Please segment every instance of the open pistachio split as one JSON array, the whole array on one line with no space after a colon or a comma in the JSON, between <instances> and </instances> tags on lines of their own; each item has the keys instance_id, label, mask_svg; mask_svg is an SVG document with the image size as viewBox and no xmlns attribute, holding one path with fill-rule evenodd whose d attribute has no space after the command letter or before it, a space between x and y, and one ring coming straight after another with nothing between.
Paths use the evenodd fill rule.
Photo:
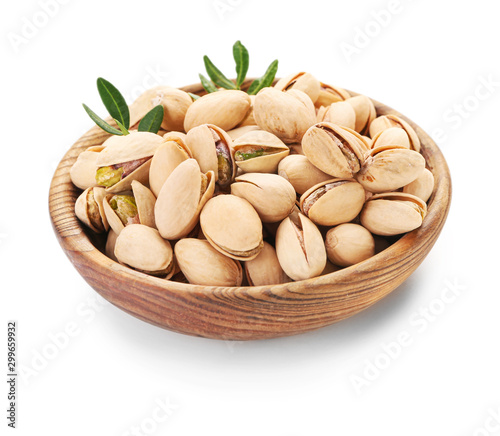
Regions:
<instances>
[{"instance_id":1,"label":"open pistachio split","mask_svg":"<svg viewBox=\"0 0 500 436\"><path fill-rule=\"evenodd\" d=\"M96 187L91 187L82 192L75 203L75 214L84 224L97 233L101 233L106 231L110 228L104 212L103 200L106 194L104 188Z\"/></svg>"},{"instance_id":2,"label":"open pistachio split","mask_svg":"<svg viewBox=\"0 0 500 436\"><path fill-rule=\"evenodd\" d=\"M409 139L410 145L410 149L420 152L420 140L414 129L410 125L409 123L404 120L400 117L396 115L389 114L377 117L371 123L369 129L370 137L375 138L377 134L383 131L394 127L403 129L407 134Z\"/></svg>"}]
</instances>

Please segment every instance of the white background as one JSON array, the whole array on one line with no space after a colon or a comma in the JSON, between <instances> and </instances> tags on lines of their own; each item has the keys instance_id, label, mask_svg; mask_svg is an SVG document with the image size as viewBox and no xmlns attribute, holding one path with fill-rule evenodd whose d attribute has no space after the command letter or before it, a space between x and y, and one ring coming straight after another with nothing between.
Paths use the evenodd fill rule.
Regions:
<instances>
[{"instance_id":1,"label":"white background","mask_svg":"<svg viewBox=\"0 0 500 436\"><path fill-rule=\"evenodd\" d=\"M500 290L496 276L499 267L498 192L500 85L499 12L494 1L306 1L233 0L211 1L131 1L65 0L46 21L39 0L9 2L0 17L2 59L0 104L2 127L0 240L2 341L6 343L6 320L18 320L19 358L26 375L19 379L18 434L89 435L159 434L166 435L367 435L500 435L500 357L498 350ZM280 58L279 76L306 69L323 81L368 95L404 113L436 138L449 164L453 179L453 201L448 221L431 254L405 284L380 303L353 318L309 334L276 340L231 343L184 336L151 326L99 301L63 254L51 229L47 203L50 178L63 153L93 124L81 108L82 101L104 116L95 84L95 78L103 75L131 99L143 87L162 83L177 86L193 83L203 70L202 55L207 54L230 78L234 76L231 46L239 38L248 47L251 59L249 76L260 76L272 59ZM3 408L0 433L6 434L6 413ZM2 406L6 403L7 385L2 383ZM0 356L5 375L6 344ZM168 417L157 407L165 401ZM405 334L405 346L394 345ZM381 12L396 4L396 12ZM63 341L69 328L74 335Z\"/></svg>"}]
</instances>

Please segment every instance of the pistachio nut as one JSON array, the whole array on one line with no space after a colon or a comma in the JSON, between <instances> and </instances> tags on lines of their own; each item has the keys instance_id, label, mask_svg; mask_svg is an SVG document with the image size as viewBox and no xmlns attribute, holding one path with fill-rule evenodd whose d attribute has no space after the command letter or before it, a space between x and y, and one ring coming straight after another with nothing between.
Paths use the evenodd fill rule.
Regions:
<instances>
[{"instance_id":1,"label":"pistachio nut","mask_svg":"<svg viewBox=\"0 0 500 436\"><path fill-rule=\"evenodd\" d=\"M348 103L352 106L356 114L356 120L354 130L364 135L368 130L372 121L376 118L376 110L372 101L367 97L363 95L359 95L345 100Z\"/></svg>"},{"instance_id":2,"label":"pistachio nut","mask_svg":"<svg viewBox=\"0 0 500 436\"><path fill-rule=\"evenodd\" d=\"M256 126L253 110L255 99L255 95L249 95L251 104L250 108L246 116L238 125L238 127L252 126Z\"/></svg>"},{"instance_id":3,"label":"pistachio nut","mask_svg":"<svg viewBox=\"0 0 500 436\"><path fill-rule=\"evenodd\" d=\"M412 182L407 185L403 187L403 192L417 196L425 202L429 199L433 191L434 187L434 177L431 171L425 168L419 176Z\"/></svg>"},{"instance_id":4,"label":"pistachio nut","mask_svg":"<svg viewBox=\"0 0 500 436\"><path fill-rule=\"evenodd\" d=\"M212 124L205 124L193 128L189 131L186 137L186 143L194 159L196 159L202 172L214 171L215 177L218 186L222 188L227 187L234 179L236 172L236 168L234 160L234 152L231 139L224 130Z\"/></svg>"},{"instance_id":5,"label":"pistachio nut","mask_svg":"<svg viewBox=\"0 0 500 436\"><path fill-rule=\"evenodd\" d=\"M333 179L320 183L312 187L303 194L300 199L300 207L303 214L307 216L314 222L319 225L330 226L348 222L354 219L359 213L363 207L365 200L365 192L362 186L353 179Z\"/></svg>"},{"instance_id":6,"label":"pistachio nut","mask_svg":"<svg viewBox=\"0 0 500 436\"><path fill-rule=\"evenodd\" d=\"M293 155L290 155L281 160L278 166L278 174L291 183L296 192L301 195L313 186L321 182L329 180L333 177L323 172L311 163L306 156L298 154Z\"/></svg>"},{"instance_id":7,"label":"pistachio nut","mask_svg":"<svg viewBox=\"0 0 500 436\"><path fill-rule=\"evenodd\" d=\"M425 159L420 153L403 147L393 146L391 147L378 147L370 151L362 168L356 176L357 181L362 184L365 189L371 192L382 192L395 190L409 184L421 174L425 167Z\"/></svg>"},{"instance_id":8,"label":"pistachio nut","mask_svg":"<svg viewBox=\"0 0 500 436\"><path fill-rule=\"evenodd\" d=\"M198 163L195 159L188 159L178 165L172 172L163 185L156 202L155 207L155 215L156 225L160 233L163 238L172 240L179 239L188 235L195 227L198 221L201 209L213 194L215 185L215 177L213 171L209 171L205 174L200 171L200 167Z\"/></svg>"},{"instance_id":9,"label":"pistachio nut","mask_svg":"<svg viewBox=\"0 0 500 436\"><path fill-rule=\"evenodd\" d=\"M383 193L375 195L366 202L360 216L361 224L368 230L374 234L384 236L390 236L408 232L420 227L426 215L427 211L426 203L419 198L410 194L398 192L393 192L389 193Z\"/></svg>"},{"instance_id":10,"label":"pistachio nut","mask_svg":"<svg viewBox=\"0 0 500 436\"><path fill-rule=\"evenodd\" d=\"M280 160L289 154L289 148L277 137L271 133L260 130L254 130L243 135L233 141L234 159L237 166L246 172L276 173Z\"/></svg>"},{"instance_id":11,"label":"pistachio nut","mask_svg":"<svg viewBox=\"0 0 500 436\"><path fill-rule=\"evenodd\" d=\"M375 242L371 233L361 225L350 223L343 223L329 230L326 235L325 243L328 259L334 264L343 267L347 267L358 263L371 257L375 254Z\"/></svg>"},{"instance_id":12,"label":"pistachio nut","mask_svg":"<svg viewBox=\"0 0 500 436\"><path fill-rule=\"evenodd\" d=\"M361 146L361 150L366 153L368 151L372 148L372 142L371 138L368 137L360 134L353 129L343 126L343 129L350 133L357 138L360 146Z\"/></svg>"},{"instance_id":13,"label":"pistachio nut","mask_svg":"<svg viewBox=\"0 0 500 436\"><path fill-rule=\"evenodd\" d=\"M308 95L313 103L315 103L319 96L321 87L319 82L312 74L304 72L300 72L298 73L292 74L282 78L274 85L274 88L280 91L287 91L291 89L299 90L303 92Z\"/></svg>"},{"instance_id":14,"label":"pistachio nut","mask_svg":"<svg viewBox=\"0 0 500 436\"><path fill-rule=\"evenodd\" d=\"M273 246L266 242L264 242L263 248L256 258L252 260L246 261L244 266L247 279L250 286L260 286L280 284L290 282L290 280L284 272L280 264L275 250Z\"/></svg>"},{"instance_id":15,"label":"pistachio nut","mask_svg":"<svg viewBox=\"0 0 500 436\"><path fill-rule=\"evenodd\" d=\"M156 198L152 191L138 181L134 180L131 185L133 194L137 207L138 214L139 218L139 222L144 225L151 227L156 228L154 212Z\"/></svg>"},{"instance_id":16,"label":"pistachio nut","mask_svg":"<svg viewBox=\"0 0 500 436\"><path fill-rule=\"evenodd\" d=\"M178 141L168 140L159 146L152 158L149 173L149 182L151 189L155 196L158 196L162 186L170 174L180 163L190 158L190 152L186 146L180 145Z\"/></svg>"},{"instance_id":17,"label":"pistachio nut","mask_svg":"<svg viewBox=\"0 0 500 436\"><path fill-rule=\"evenodd\" d=\"M283 220L278 228L276 236L276 251L279 262L283 270L292 280L302 280L318 276L325 269L327 257L324 242L321 233L314 223L308 218L299 212L297 215L293 214Z\"/></svg>"},{"instance_id":18,"label":"pistachio nut","mask_svg":"<svg viewBox=\"0 0 500 436\"><path fill-rule=\"evenodd\" d=\"M116 242L116 240L118 236L118 234L111 229L110 229L107 236L105 248L105 252L106 256L117 262L118 262L118 260L115 255L114 253Z\"/></svg>"},{"instance_id":19,"label":"pistachio nut","mask_svg":"<svg viewBox=\"0 0 500 436\"><path fill-rule=\"evenodd\" d=\"M158 105L162 105L164 110L164 114L161 128L170 131L182 131L184 128L184 119L187 111L192 103L192 99L187 92L168 86L160 85L146 91L137 98L132 104L130 108L130 125L133 126L139 122L152 108Z\"/></svg>"},{"instance_id":20,"label":"pistachio nut","mask_svg":"<svg viewBox=\"0 0 500 436\"><path fill-rule=\"evenodd\" d=\"M77 159L70 170L70 177L73 184L79 188L84 190L90 187L97 186L95 175L98 167L96 163L100 152L104 149L104 146L93 146L88 148L78 155Z\"/></svg>"},{"instance_id":21,"label":"pistachio nut","mask_svg":"<svg viewBox=\"0 0 500 436\"><path fill-rule=\"evenodd\" d=\"M109 229L109 225L104 212L103 206L103 202L105 195L105 188L97 187L86 188L78 198L75 203L75 214L84 224L97 233L101 233Z\"/></svg>"},{"instance_id":22,"label":"pistachio nut","mask_svg":"<svg viewBox=\"0 0 500 436\"><path fill-rule=\"evenodd\" d=\"M293 89L284 93L274 88L264 88L256 95L254 106L254 116L258 126L262 129L274 134L286 144L300 142L307 129L315 123L315 110L311 100L307 95L301 91Z\"/></svg>"},{"instance_id":23,"label":"pistachio nut","mask_svg":"<svg viewBox=\"0 0 500 436\"><path fill-rule=\"evenodd\" d=\"M312 164L324 172L334 177L339 177L350 178L359 171L364 162L364 146L361 145L359 139L345 129L332 123L324 122L320 122L308 129L303 138L302 143L302 147L305 154Z\"/></svg>"},{"instance_id":24,"label":"pistachio nut","mask_svg":"<svg viewBox=\"0 0 500 436\"><path fill-rule=\"evenodd\" d=\"M411 149L410 140L406 131L400 128L395 127L391 127L380 131L373 137L372 142L371 148L383 147L390 146L398 146Z\"/></svg>"},{"instance_id":25,"label":"pistachio nut","mask_svg":"<svg viewBox=\"0 0 500 436\"><path fill-rule=\"evenodd\" d=\"M131 224L122 230L116 240L114 253L119 262L128 266L138 271L155 276L169 278L174 274L174 263L173 252L169 241L163 239L157 230L141 224Z\"/></svg>"},{"instance_id":26,"label":"pistachio nut","mask_svg":"<svg viewBox=\"0 0 500 436\"><path fill-rule=\"evenodd\" d=\"M318 98L315 103L315 105L318 109L322 106L326 107L334 103L339 101L343 101L351 97L349 93L345 90L338 87L334 87L324 83L320 82L320 92Z\"/></svg>"},{"instance_id":27,"label":"pistachio nut","mask_svg":"<svg viewBox=\"0 0 500 436\"><path fill-rule=\"evenodd\" d=\"M245 92L237 90L222 90L220 91L207 94L201 97L192 104L187 111L184 123L184 128L187 133L193 128L205 124L213 124L226 131L234 128L244 120L250 110L251 102L249 95Z\"/></svg>"},{"instance_id":28,"label":"pistachio nut","mask_svg":"<svg viewBox=\"0 0 500 436\"><path fill-rule=\"evenodd\" d=\"M105 214L111 228L118 234L128 225L135 224L139 224L140 220L135 199L131 194L107 194L103 203Z\"/></svg>"},{"instance_id":29,"label":"pistachio nut","mask_svg":"<svg viewBox=\"0 0 500 436\"><path fill-rule=\"evenodd\" d=\"M244 125L246 126L237 127L233 129L226 132L232 140L233 141L234 141L241 136L249 132L254 131L262 131L262 130L259 126L255 125Z\"/></svg>"},{"instance_id":30,"label":"pistachio nut","mask_svg":"<svg viewBox=\"0 0 500 436\"><path fill-rule=\"evenodd\" d=\"M296 194L294 188L288 181L276 174L254 173L248 173L237 177L231 187L231 193L248 201L254 208L263 222L276 222L280 221L290 214L294 207L296 198Z\"/></svg>"},{"instance_id":31,"label":"pistachio nut","mask_svg":"<svg viewBox=\"0 0 500 436\"><path fill-rule=\"evenodd\" d=\"M225 255L237 260L250 260L256 257L263 247L262 223L256 211L248 201L234 195L229 194L214 197L207 202L200 214L200 222L202 230L206 238L215 249Z\"/></svg>"},{"instance_id":32,"label":"pistachio nut","mask_svg":"<svg viewBox=\"0 0 500 436\"><path fill-rule=\"evenodd\" d=\"M340 101L332 104L324 109L319 111L317 117L317 121L320 122L324 121L332 123L338 125L342 127L346 127L351 129L355 129L356 115L352 105L344 101Z\"/></svg>"},{"instance_id":33,"label":"pistachio nut","mask_svg":"<svg viewBox=\"0 0 500 436\"><path fill-rule=\"evenodd\" d=\"M174 249L176 259L181 270L184 275L191 284L210 286L240 286L242 282L242 268L239 262L228 257L218 251L206 240L202 240L191 238L184 238L177 242Z\"/></svg>"},{"instance_id":34,"label":"pistachio nut","mask_svg":"<svg viewBox=\"0 0 500 436\"><path fill-rule=\"evenodd\" d=\"M380 132L389 128L394 127L400 128L404 130L407 134L409 138L410 144L410 149L420 152L421 144L418 136L414 129L404 120L398 116L390 114L377 117L371 122L369 132L372 139Z\"/></svg>"},{"instance_id":35,"label":"pistachio nut","mask_svg":"<svg viewBox=\"0 0 500 436\"><path fill-rule=\"evenodd\" d=\"M122 136L112 136L104 142L105 148L100 152L96 162L98 168L95 175L97 185L106 187L106 191L110 193L119 193L130 189L132 180L136 180L146 185L149 185L149 171L151 160L157 149L165 140L160 136L149 132L131 132L130 134Z\"/></svg>"}]
</instances>

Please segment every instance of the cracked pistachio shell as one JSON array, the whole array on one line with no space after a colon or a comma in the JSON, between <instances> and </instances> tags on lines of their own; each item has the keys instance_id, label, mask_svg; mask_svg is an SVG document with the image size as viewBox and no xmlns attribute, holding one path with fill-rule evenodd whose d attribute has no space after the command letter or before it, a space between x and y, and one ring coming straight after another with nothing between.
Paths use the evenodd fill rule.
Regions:
<instances>
[{"instance_id":1,"label":"cracked pistachio shell","mask_svg":"<svg viewBox=\"0 0 500 436\"><path fill-rule=\"evenodd\" d=\"M218 251L206 240L202 240L190 238L184 238L177 242L174 249L176 259L181 270L184 275L191 284L210 286L240 286L242 282L242 268L239 262L228 257Z\"/></svg>"},{"instance_id":2,"label":"cracked pistachio shell","mask_svg":"<svg viewBox=\"0 0 500 436\"><path fill-rule=\"evenodd\" d=\"M256 96L254 107L254 116L257 123L260 128L274 134L286 144L300 142L307 129L315 123L316 116L314 107L310 98L303 91L293 90L285 92L280 91L274 88L263 88Z\"/></svg>"},{"instance_id":3,"label":"cracked pistachio shell","mask_svg":"<svg viewBox=\"0 0 500 436\"><path fill-rule=\"evenodd\" d=\"M389 236L396 235L408 232L420 227L426 215L427 211L426 203L419 198L410 194L398 192L383 193L372 196L365 204L360 216L361 224L367 229L374 234L382 236Z\"/></svg>"},{"instance_id":4,"label":"cracked pistachio shell","mask_svg":"<svg viewBox=\"0 0 500 436\"><path fill-rule=\"evenodd\" d=\"M263 249L255 259L245 262L245 272L250 286L260 286L280 284L290 282L290 280L284 272L280 264L275 250L273 246L266 242L264 242Z\"/></svg>"},{"instance_id":5,"label":"cracked pistachio shell","mask_svg":"<svg viewBox=\"0 0 500 436\"><path fill-rule=\"evenodd\" d=\"M104 146L93 146L88 148L78 155L77 159L70 170L70 177L73 184L79 188L84 190L90 187L97 186L95 175L98 167L96 163L100 152L104 149Z\"/></svg>"},{"instance_id":6,"label":"cracked pistachio shell","mask_svg":"<svg viewBox=\"0 0 500 436\"><path fill-rule=\"evenodd\" d=\"M302 214L298 213L284 219L278 228L276 235L276 251L279 262L285 273L293 280L302 280L312 278L321 274L326 265L327 257L324 242L321 233L314 223L308 218Z\"/></svg>"},{"instance_id":7,"label":"cracked pistachio shell","mask_svg":"<svg viewBox=\"0 0 500 436\"><path fill-rule=\"evenodd\" d=\"M255 130L246 133L233 141L233 147L235 154L235 162L238 167L246 172L275 173L281 160L289 154L290 150L278 137L268 132L260 130ZM243 153L256 154L256 156L244 160L240 160Z\"/></svg>"},{"instance_id":8,"label":"cracked pistachio shell","mask_svg":"<svg viewBox=\"0 0 500 436\"><path fill-rule=\"evenodd\" d=\"M146 114L157 105L162 105L164 110L164 115L161 128L165 130L183 131L184 127L184 120L186 113L192 102L192 98L184 91L168 86L160 85L146 91L137 98L130 107L130 125L133 126L139 122Z\"/></svg>"},{"instance_id":9,"label":"cracked pistachio shell","mask_svg":"<svg viewBox=\"0 0 500 436\"><path fill-rule=\"evenodd\" d=\"M251 260L257 256L263 246L263 236L262 223L256 211L248 201L234 195L220 195L209 200L201 212L200 217L200 222L202 230L206 238L215 249L225 255L237 260Z\"/></svg>"},{"instance_id":10,"label":"cracked pistachio shell","mask_svg":"<svg viewBox=\"0 0 500 436\"><path fill-rule=\"evenodd\" d=\"M345 129L332 123L323 122L318 123L307 130L302 140L302 147L305 154L312 164L324 172L334 177L350 178L359 171L364 161L364 146L362 146L358 138Z\"/></svg>"},{"instance_id":11,"label":"cracked pistachio shell","mask_svg":"<svg viewBox=\"0 0 500 436\"><path fill-rule=\"evenodd\" d=\"M249 132L256 131L262 131L262 130L259 126L255 125L245 125L247 126L243 126L235 128L226 132L230 137L233 141L240 137Z\"/></svg>"},{"instance_id":12,"label":"cracked pistachio shell","mask_svg":"<svg viewBox=\"0 0 500 436\"><path fill-rule=\"evenodd\" d=\"M410 183L418 177L423 171L425 167L425 159L421 154L415 151L402 147L392 146L394 147L379 147L371 150L360 172L356 176L357 181L362 184L367 191L374 192L382 192L396 190Z\"/></svg>"},{"instance_id":13,"label":"cracked pistachio shell","mask_svg":"<svg viewBox=\"0 0 500 436\"><path fill-rule=\"evenodd\" d=\"M226 131L234 128L243 121L248 114L251 106L251 99L247 93L239 90L223 90L207 94L201 97L192 104L187 111L184 123L184 128L187 133L193 128L205 124L213 124Z\"/></svg>"},{"instance_id":14,"label":"cracked pistachio shell","mask_svg":"<svg viewBox=\"0 0 500 436\"><path fill-rule=\"evenodd\" d=\"M169 241L162 238L157 230L141 224L131 224L122 230L116 239L115 248L115 255L119 262L144 273L162 277L170 278L174 272L173 252Z\"/></svg>"},{"instance_id":15,"label":"cracked pistachio shell","mask_svg":"<svg viewBox=\"0 0 500 436\"><path fill-rule=\"evenodd\" d=\"M155 153L157 149L165 140L160 136L149 132L132 132L128 135L120 136L112 136L104 142L105 148L100 152L96 162L98 167L104 167L133 162L134 161L149 158L149 159L120 180L119 182L105 189L109 193L120 193L131 189L131 184L132 180L136 180L146 185L149 185L149 171L152 157Z\"/></svg>"},{"instance_id":16,"label":"cracked pistachio shell","mask_svg":"<svg viewBox=\"0 0 500 436\"><path fill-rule=\"evenodd\" d=\"M193 128L189 131L186 137L186 143L190 151L192 156L198 163L202 172L214 171L215 181L221 186L226 186L233 180L236 174L236 166L234 160L234 152L231 139L227 133L221 128L212 124L205 124ZM226 174L219 172L218 144L225 151L228 162Z\"/></svg>"},{"instance_id":17,"label":"cracked pistachio shell","mask_svg":"<svg viewBox=\"0 0 500 436\"><path fill-rule=\"evenodd\" d=\"M317 224L327 226L332 226L348 222L354 219L362 209L365 201L365 192L362 186L353 179L332 179L314 186L304 193L300 199L300 206L302 213L308 217Z\"/></svg>"},{"instance_id":18,"label":"cracked pistachio shell","mask_svg":"<svg viewBox=\"0 0 500 436\"><path fill-rule=\"evenodd\" d=\"M251 103L251 105L249 110L245 118L239 123L238 127L251 126L256 126L253 110L256 95L249 95Z\"/></svg>"},{"instance_id":19,"label":"cracked pistachio shell","mask_svg":"<svg viewBox=\"0 0 500 436\"><path fill-rule=\"evenodd\" d=\"M154 209L156 201L156 198L152 191L139 182L135 180L131 183L133 195L135 199L137 207L139 218L140 223L147 226L151 227L156 228L154 213Z\"/></svg>"},{"instance_id":20,"label":"cracked pistachio shell","mask_svg":"<svg viewBox=\"0 0 500 436\"><path fill-rule=\"evenodd\" d=\"M379 131L373 138L371 148L395 146L403 147L409 149L411 149L410 140L406 131L400 128L395 127L391 127L384 130Z\"/></svg>"},{"instance_id":21,"label":"cracked pistachio shell","mask_svg":"<svg viewBox=\"0 0 500 436\"><path fill-rule=\"evenodd\" d=\"M353 108L356 114L356 121L354 129L361 134L365 134L368 130L372 121L376 118L376 111L373 102L367 97L363 95L357 95L359 96L352 97L346 100Z\"/></svg>"},{"instance_id":22,"label":"cracked pistachio shell","mask_svg":"<svg viewBox=\"0 0 500 436\"><path fill-rule=\"evenodd\" d=\"M434 187L434 177L431 171L425 168L421 174L414 181L407 185L403 188L403 192L417 196L425 202L429 199L433 191Z\"/></svg>"},{"instance_id":23,"label":"cracked pistachio shell","mask_svg":"<svg viewBox=\"0 0 500 436\"><path fill-rule=\"evenodd\" d=\"M214 194L215 180L214 174L211 170L204 174L200 171L200 167L195 159L188 159L177 166L170 175L163 185L156 202L155 207L155 215L156 225L162 237L171 240L179 239L188 235L195 227L198 221L201 210L208 200Z\"/></svg>"},{"instance_id":24,"label":"cracked pistachio shell","mask_svg":"<svg viewBox=\"0 0 500 436\"><path fill-rule=\"evenodd\" d=\"M158 147L151 161L151 164L149 172L149 182L152 192L157 196L158 196L162 186L173 170L182 162L190 158L190 153L185 145L181 146L178 141L168 139Z\"/></svg>"},{"instance_id":25,"label":"cracked pistachio shell","mask_svg":"<svg viewBox=\"0 0 500 436\"><path fill-rule=\"evenodd\" d=\"M320 92L318 98L315 103L315 105L318 109L322 106L326 107L336 102L343 101L351 97L349 93L345 90L341 88L332 86L324 83L320 82Z\"/></svg>"},{"instance_id":26,"label":"cracked pistachio shell","mask_svg":"<svg viewBox=\"0 0 500 436\"><path fill-rule=\"evenodd\" d=\"M248 173L237 177L231 187L231 194L235 195L248 201L254 208L263 222L276 222L280 221L290 214L294 207L296 198L296 194L294 188L288 181L276 174L254 173Z\"/></svg>"},{"instance_id":27,"label":"cracked pistachio shell","mask_svg":"<svg viewBox=\"0 0 500 436\"><path fill-rule=\"evenodd\" d=\"M101 233L109 229L109 225L104 211L103 202L105 195L105 190L101 187L90 187L85 190L78 198L75 203L75 214L84 224L97 233Z\"/></svg>"},{"instance_id":28,"label":"cracked pistachio shell","mask_svg":"<svg viewBox=\"0 0 500 436\"><path fill-rule=\"evenodd\" d=\"M351 129L355 129L356 114L354 110L352 105L344 101L333 103L330 106L326 107L324 111L318 112L318 123L323 121L332 123L338 125L342 127L346 127Z\"/></svg>"},{"instance_id":29,"label":"cracked pistachio shell","mask_svg":"<svg viewBox=\"0 0 500 436\"><path fill-rule=\"evenodd\" d=\"M119 262L115 255L114 250L115 250L116 240L118 236L118 234L111 229L110 229L107 236L105 248L105 253L108 257L117 262Z\"/></svg>"},{"instance_id":30,"label":"cracked pistachio shell","mask_svg":"<svg viewBox=\"0 0 500 436\"><path fill-rule=\"evenodd\" d=\"M394 127L403 129L407 134L409 138L410 144L410 149L420 152L421 144L418 136L413 128L404 120L398 116L394 115L384 115L376 118L371 122L370 126L369 131L371 138L375 138L378 133L389 128Z\"/></svg>"},{"instance_id":31,"label":"cracked pistachio shell","mask_svg":"<svg viewBox=\"0 0 500 436\"><path fill-rule=\"evenodd\" d=\"M298 154L290 155L281 160L278 167L278 174L291 183L296 192L301 195L313 186L324 181L330 180L331 176L323 172L316 167L308 160L306 156Z\"/></svg>"},{"instance_id":32,"label":"cracked pistachio shell","mask_svg":"<svg viewBox=\"0 0 500 436\"><path fill-rule=\"evenodd\" d=\"M274 85L274 88L280 91L287 91L292 89L299 90L303 92L308 95L313 103L315 103L319 96L321 87L319 82L312 74L304 72L300 72L298 73L292 74L282 78Z\"/></svg>"},{"instance_id":33,"label":"cracked pistachio shell","mask_svg":"<svg viewBox=\"0 0 500 436\"><path fill-rule=\"evenodd\" d=\"M343 267L347 267L358 263L369 258L375 254L375 242L371 233L361 225L350 223L345 223L337 226L329 230L326 235L325 243L328 259L334 264Z\"/></svg>"}]
</instances>

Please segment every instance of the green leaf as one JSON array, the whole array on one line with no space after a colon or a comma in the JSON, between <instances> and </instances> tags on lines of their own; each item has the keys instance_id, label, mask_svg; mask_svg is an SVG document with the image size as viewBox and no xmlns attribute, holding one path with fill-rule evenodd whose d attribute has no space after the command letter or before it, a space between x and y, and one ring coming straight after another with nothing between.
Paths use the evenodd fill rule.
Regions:
<instances>
[{"instance_id":1,"label":"green leaf","mask_svg":"<svg viewBox=\"0 0 500 436\"><path fill-rule=\"evenodd\" d=\"M209 80L204 76L201 74L199 74L199 76L201 83L204 88L208 93L217 92L218 90L216 86Z\"/></svg>"},{"instance_id":2,"label":"green leaf","mask_svg":"<svg viewBox=\"0 0 500 436\"><path fill-rule=\"evenodd\" d=\"M115 121L120 129L123 135L127 135L130 134L130 133L126 127L119 121L115 119Z\"/></svg>"},{"instance_id":3,"label":"green leaf","mask_svg":"<svg viewBox=\"0 0 500 436\"><path fill-rule=\"evenodd\" d=\"M211 80L217 85L223 88L228 89L237 89L235 84L230 80L224 76L222 72L215 66L207 56L204 56L204 62L207 73Z\"/></svg>"},{"instance_id":4,"label":"green leaf","mask_svg":"<svg viewBox=\"0 0 500 436\"><path fill-rule=\"evenodd\" d=\"M119 130L118 130L111 126L105 121L92 111L89 107L84 104L83 105L83 106L85 110L92 120L102 129L107 132L112 134L120 136L124 134Z\"/></svg>"},{"instance_id":5,"label":"green leaf","mask_svg":"<svg viewBox=\"0 0 500 436\"><path fill-rule=\"evenodd\" d=\"M162 105L157 105L146 114L140 122L138 127L138 131L147 132L158 133L162 123L164 114L164 109Z\"/></svg>"},{"instance_id":6,"label":"green leaf","mask_svg":"<svg viewBox=\"0 0 500 436\"><path fill-rule=\"evenodd\" d=\"M99 93L104 104L109 113L114 119L119 121L127 130L130 125L130 116L128 107L124 98L117 88L108 81L102 78L97 78L97 85Z\"/></svg>"},{"instance_id":7,"label":"green leaf","mask_svg":"<svg viewBox=\"0 0 500 436\"><path fill-rule=\"evenodd\" d=\"M255 80L251 85L247 92L248 94L255 95L263 88L271 86L273 82L277 72L278 68L278 60L274 60L269 66L264 75L260 78ZM254 87L254 83L258 80L258 82Z\"/></svg>"},{"instance_id":8,"label":"green leaf","mask_svg":"<svg viewBox=\"0 0 500 436\"><path fill-rule=\"evenodd\" d=\"M249 63L249 54L247 49L243 45L239 40L233 46L233 55L236 65L236 72L237 74L236 85L239 90L245 78L248 71Z\"/></svg>"},{"instance_id":9,"label":"green leaf","mask_svg":"<svg viewBox=\"0 0 500 436\"><path fill-rule=\"evenodd\" d=\"M200 97L200 96L189 92L188 93L192 99L194 101L198 100Z\"/></svg>"}]
</instances>

